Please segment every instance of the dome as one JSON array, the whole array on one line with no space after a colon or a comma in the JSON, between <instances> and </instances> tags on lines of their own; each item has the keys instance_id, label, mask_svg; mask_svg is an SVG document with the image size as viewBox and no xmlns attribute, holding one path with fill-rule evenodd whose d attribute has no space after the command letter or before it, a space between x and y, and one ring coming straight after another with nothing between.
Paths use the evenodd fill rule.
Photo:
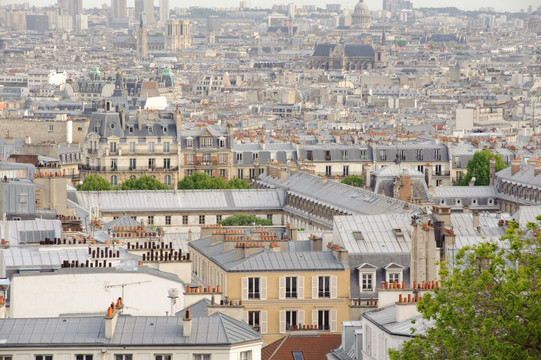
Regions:
<instances>
[{"instance_id":1,"label":"dome","mask_svg":"<svg viewBox=\"0 0 541 360\"><path fill-rule=\"evenodd\" d=\"M369 14L369 10L367 5L365 4L363 0L360 0L358 4L355 6L354 10L354 14Z\"/></svg>"},{"instance_id":2,"label":"dome","mask_svg":"<svg viewBox=\"0 0 541 360\"><path fill-rule=\"evenodd\" d=\"M360 0L355 7L351 19L351 23L352 27L357 27L365 29L369 28L371 24L371 15L367 5L365 4L363 0Z\"/></svg>"}]
</instances>

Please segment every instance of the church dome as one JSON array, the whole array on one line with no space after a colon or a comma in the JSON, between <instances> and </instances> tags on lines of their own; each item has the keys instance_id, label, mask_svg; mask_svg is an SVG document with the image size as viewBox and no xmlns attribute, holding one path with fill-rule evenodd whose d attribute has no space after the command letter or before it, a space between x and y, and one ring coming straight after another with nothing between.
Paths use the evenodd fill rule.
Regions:
<instances>
[{"instance_id":1,"label":"church dome","mask_svg":"<svg viewBox=\"0 0 541 360\"><path fill-rule=\"evenodd\" d=\"M352 27L359 27L364 29L368 29L371 24L371 15L367 5L363 0L359 0L359 1L355 7L352 16L351 23Z\"/></svg>"}]
</instances>

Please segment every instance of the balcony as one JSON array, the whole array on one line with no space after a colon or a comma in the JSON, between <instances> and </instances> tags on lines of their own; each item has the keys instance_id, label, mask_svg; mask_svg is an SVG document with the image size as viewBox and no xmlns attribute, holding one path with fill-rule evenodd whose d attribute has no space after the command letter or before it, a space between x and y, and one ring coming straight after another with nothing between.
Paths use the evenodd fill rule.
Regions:
<instances>
[{"instance_id":1,"label":"balcony","mask_svg":"<svg viewBox=\"0 0 541 360\"><path fill-rule=\"evenodd\" d=\"M89 155L90 154L98 154L98 150L96 149L87 149Z\"/></svg>"}]
</instances>

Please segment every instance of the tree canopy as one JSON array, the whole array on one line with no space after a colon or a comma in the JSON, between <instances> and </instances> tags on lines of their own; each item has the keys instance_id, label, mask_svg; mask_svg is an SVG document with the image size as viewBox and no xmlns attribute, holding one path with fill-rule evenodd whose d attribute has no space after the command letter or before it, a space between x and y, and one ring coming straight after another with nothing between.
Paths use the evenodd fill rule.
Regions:
<instances>
[{"instance_id":1,"label":"tree canopy","mask_svg":"<svg viewBox=\"0 0 541 360\"><path fill-rule=\"evenodd\" d=\"M93 175L87 175L84 179L82 184L78 184L75 188L79 191L100 191L113 190L114 188L109 182L102 177Z\"/></svg>"},{"instance_id":2,"label":"tree canopy","mask_svg":"<svg viewBox=\"0 0 541 360\"><path fill-rule=\"evenodd\" d=\"M221 177L211 177L205 173L200 172L196 172L192 175L186 176L178 182L178 189L250 189L251 187L247 180L234 178L227 182Z\"/></svg>"},{"instance_id":3,"label":"tree canopy","mask_svg":"<svg viewBox=\"0 0 541 360\"><path fill-rule=\"evenodd\" d=\"M263 219L256 216L243 213L239 213L232 216L225 218L217 223L223 226L241 226L260 225L265 226L272 225L272 221L267 219Z\"/></svg>"},{"instance_id":4,"label":"tree canopy","mask_svg":"<svg viewBox=\"0 0 541 360\"><path fill-rule=\"evenodd\" d=\"M341 184L342 183L356 187L362 187L363 185L363 178L357 175L350 175L352 176L343 177L345 178L341 180Z\"/></svg>"},{"instance_id":5,"label":"tree canopy","mask_svg":"<svg viewBox=\"0 0 541 360\"><path fill-rule=\"evenodd\" d=\"M487 149L475 153L471 160L467 163L467 171L466 175L459 178L456 185L461 186L467 186L472 177L475 177L475 186L485 186L490 184L490 171L489 166L490 158L495 158L496 162L495 170L497 172L507 167L500 155L494 154Z\"/></svg>"},{"instance_id":6,"label":"tree canopy","mask_svg":"<svg viewBox=\"0 0 541 360\"><path fill-rule=\"evenodd\" d=\"M146 175L139 178L132 178L125 181L121 184L121 190L169 190L170 187L151 177Z\"/></svg>"},{"instance_id":7,"label":"tree canopy","mask_svg":"<svg viewBox=\"0 0 541 360\"><path fill-rule=\"evenodd\" d=\"M442 286L431 293L427 293L417 307L425 319L434 319L435 325L429 328L424 337L416 337L404 344L400 350L390 350L392 360L459 359L541 359L541 232L538 224L528 223L529 231L523 233L516 222L511 222L500 242L490 241L459 250L453 270L442 264ZM536 219L541 222L541 215Z\"/></svg>"}]
</instances>

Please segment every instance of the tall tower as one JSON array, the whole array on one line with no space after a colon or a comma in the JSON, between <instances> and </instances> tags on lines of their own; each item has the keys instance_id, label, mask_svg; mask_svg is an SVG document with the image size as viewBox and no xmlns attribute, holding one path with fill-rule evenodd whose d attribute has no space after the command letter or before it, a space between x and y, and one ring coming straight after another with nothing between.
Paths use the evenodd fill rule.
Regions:
<instances>
[{"instance_id":1,"label":"tall tower","mask_svg":"<svg viewBox=\"0 0 541 360\"><path fill-rule=\"evenodd\" d=\"M127 0L111 0L112 18L112 19L116 20L125 19L127 18Z\"/></svg>"},{"instance_id":2,"label":"tall tower","mask_svg":"<svg viewBox=\"0 0 541 360\"><path fill-rule=\"evenodd\" d=\"M134 0L135 13L135 17L140 19L142 16L144 25L146 26L154 24L154 0Z\"/></svg>"},{"instance_id":3,"label":"tall tower","mask_svg":"<svg viewBox=\"0 0 541 360\"><path fill-rule=\"evenodd\" d=\"M159 20L161 24L166 24L169 19L169 0L160 0L159 5Z\"/></svg>"},{"instance_id":4,"label":"tall tower","mask_svg":"<svg viewBox=\"0 0 541 360\"><path fill-rule=\"evenodd\" d=\"M143 23L143 18L141 17L139 28L138 28L136 33L137 39L136 48L137 52L137 56L140 58L148 56L148 48L147 35L147 31Z\"/></svg>"},{"instance_id":5,"label":"tall tower","mask_svg":"<svg viewBox=\"0 0 541 360\"><path fill-rule=\"evenodd\" d=\"M82 15L83 10L82 1L83 0L69 0L68 6L68 10L69 14L72 18L72 19L73 28L76 29L80 27L78 26L77 25L77 20L78 16Z\"/></svg>"}]
</instances>

